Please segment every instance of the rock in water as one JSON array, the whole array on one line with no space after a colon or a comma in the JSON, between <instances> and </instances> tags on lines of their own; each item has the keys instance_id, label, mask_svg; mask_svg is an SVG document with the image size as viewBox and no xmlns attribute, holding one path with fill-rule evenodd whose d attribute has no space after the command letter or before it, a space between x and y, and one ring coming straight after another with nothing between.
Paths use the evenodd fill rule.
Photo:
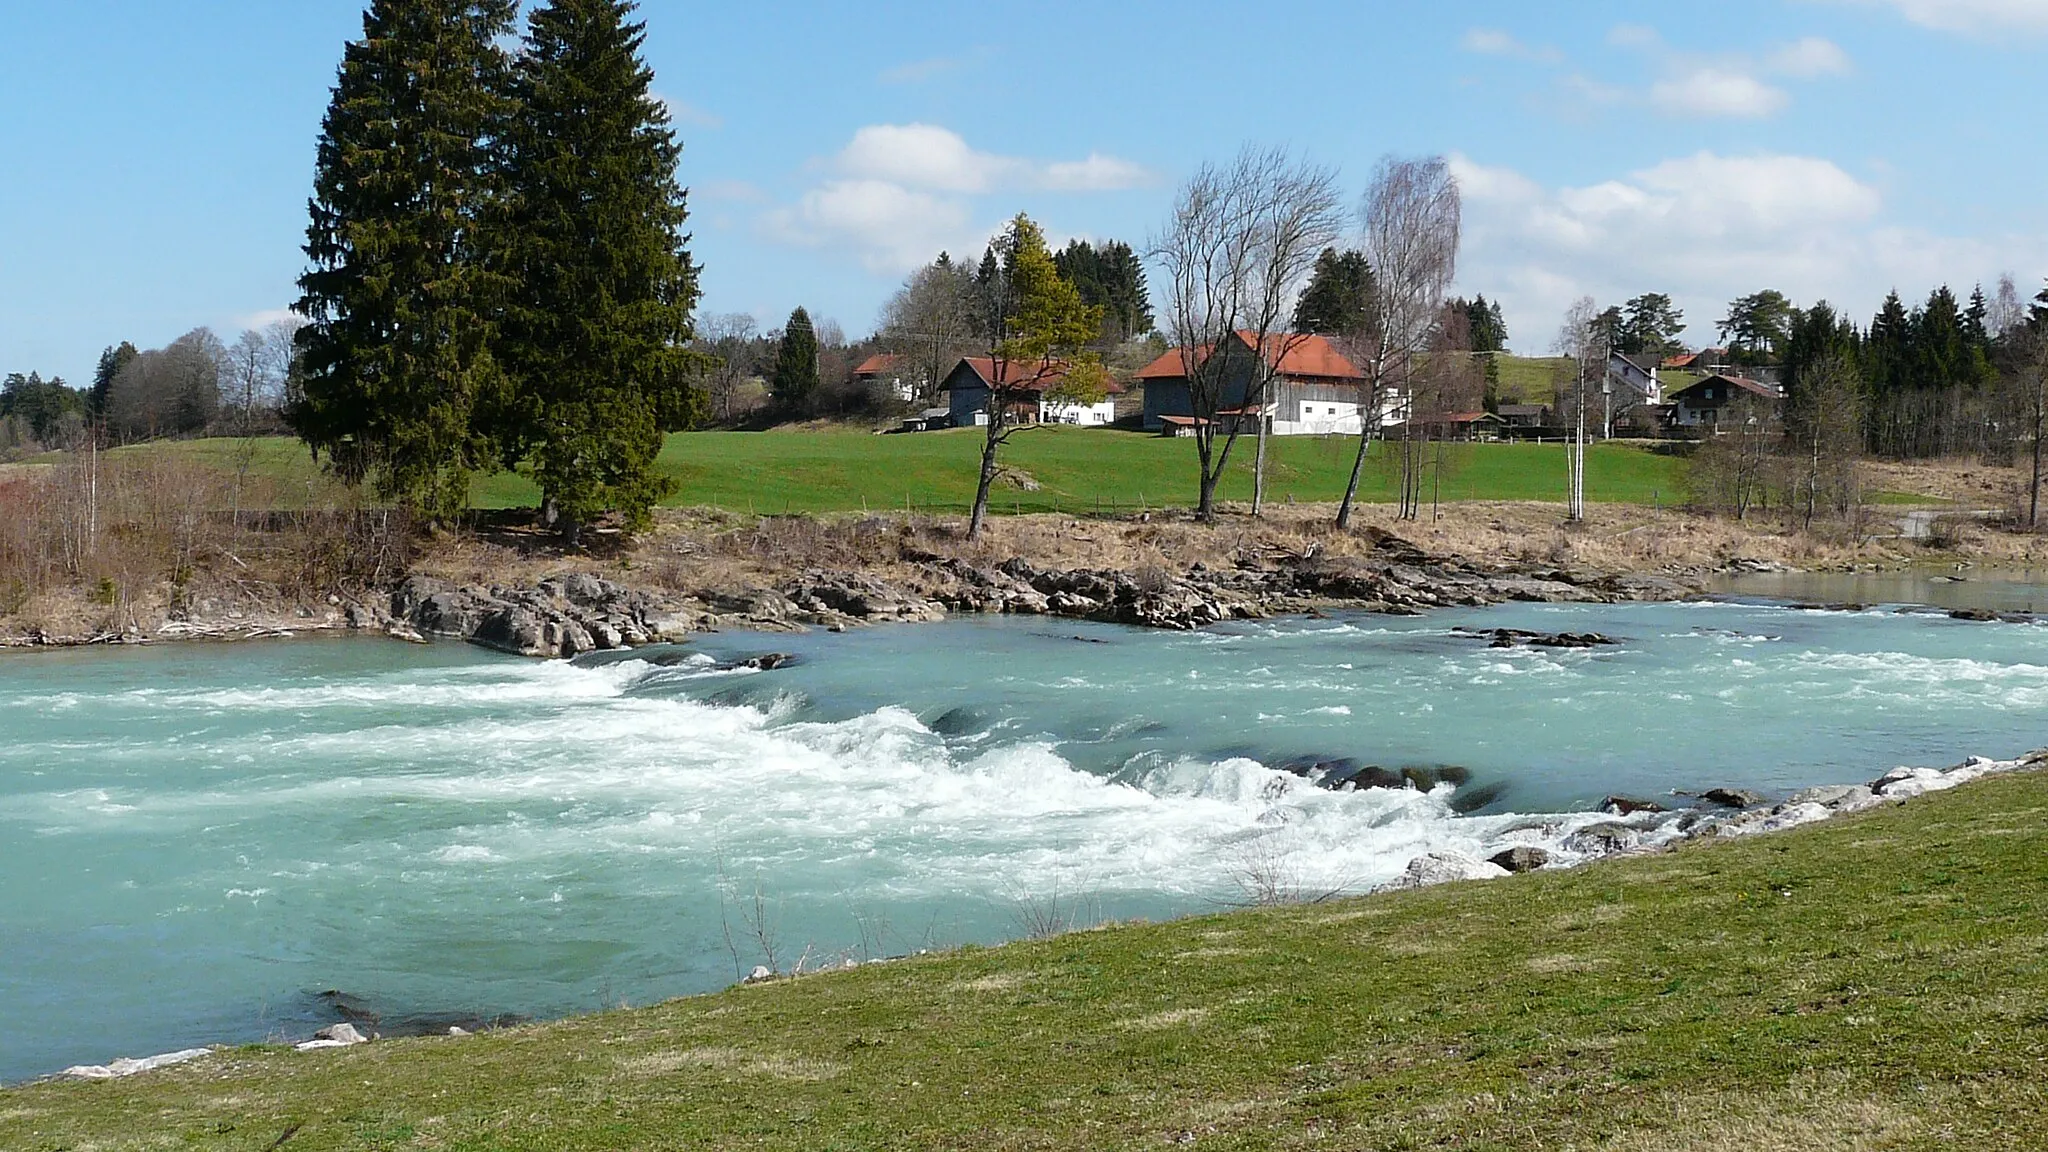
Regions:
<instances>
[{"instance_id":1,"label":"rock in water","mask_svg":"<svg viewBox=\"0 0 2048 1152\"><path fill-rule=\"evenodd\" d=\"M1513 847L1491 856L1488 862L1511 873L1519 874L1538 870L1548 865L1550 858L1549 853L1540 848L1525 845Z\"/></svg>"},{"instance_id":2,"label":"rock in water","mask_svg":"<svg viewBox=\"0 0 2048 1152\"><path fill-rule=\"evenodd\" d=\"M1757 807L1766 803L1767 799L1763 794L1747 789L1716 788L1703 793L1701 799L1727 808L1746 809Z\"/></svg>"},{"instance_id":3,"label":"rock in water","mask_svg":"<svg viewBox=\"0 0 2048 1152\"><path fill-rule=\"evenodd\" d=\"M1397 889L1415 889L1461 881L1494 879L1509 876L1508 870L1498 865L1459 853L1441 852L1417 857L1409 862L1402 876L1390 886Z\"/></svg>"}]
</instances>

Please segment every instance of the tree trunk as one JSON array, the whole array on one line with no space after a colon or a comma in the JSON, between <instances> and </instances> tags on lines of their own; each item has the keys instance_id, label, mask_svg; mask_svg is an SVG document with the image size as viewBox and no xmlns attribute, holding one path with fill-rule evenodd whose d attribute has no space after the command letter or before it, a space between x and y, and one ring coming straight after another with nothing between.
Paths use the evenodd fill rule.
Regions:
<instances>
[{"instance_id":1,"label":"tree trunk","mask_svg":"<svg viewBox=\"0 0 2048 1152\"><path fill-rule=\"evenodd\" d=\"M2037 531L2040 525L2040 499L2043 476L2043 449L2042 438L2044 423L2048 423L2048 379L2036 383L2033 425L2032 464L2029 503L2029 528Z\"/></svg>"},{"instance_id":2,"label":"tree trunk","mask_svg":"<svg viewBox=\"0 0 2048 1152\"><path fill-rule=\"evenodd\" d=\"M1256 447L1254 477L1254 489L1251 514L1255 519L1261 515L1264 500L1265 470L1267 454L1268 417L1263 403L1260 407Z\"/></svg>"},{"instance_id":3,"label":"tree trunk","mask_svg":"<svg viewBox=\"0 0 2048 1152\"><path fill-rule=\"evenodd\" d=\"M1000 441L997 411L992 403L988 430L983 449L976 496L970 521L968 541L975 541L979 539L985 526L990 493L997 471L997 458Z\"/></svg>"},{"instance_id":4,"label":"tree trunk","mask_svg":"<svg viewBox=\"0 0 2048 1152\"><path fill-rule=\"evenodd\" d=\"M1340 530L1349 529L1354 502L1371 438L1372 427L1361 410L1361 430L1358 448L1335 525Z\"/></svg>"}]
</instances>

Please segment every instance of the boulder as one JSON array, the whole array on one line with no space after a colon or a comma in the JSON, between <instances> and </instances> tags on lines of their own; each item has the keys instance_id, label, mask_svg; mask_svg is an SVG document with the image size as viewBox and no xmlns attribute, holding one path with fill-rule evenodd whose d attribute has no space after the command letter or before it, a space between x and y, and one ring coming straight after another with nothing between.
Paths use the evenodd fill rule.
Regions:
<instances>
[{"instance_id":1,"label":"boulder","mask_svg":"<svg viewBox=\"0 0 2048 1152\"><path fill-rule=\"evenodd\" d=\"M1549 852L1534 846L1519 845L1499 852L1489 858L1488 862L1511 873L1519 874L1538 870L1548 865L1551 858Z\"/></svg>"},{"instance_id":2,"label":"boulder","mask_svg":"<svg viewBox=\"0 0 2048 1152\"><path fill-rule=\"evenodd\" d=\"M205 1048L195 1048L140 1059L126 1058L117 1059L106 1065L81 1065L68 1068L58 1075L66 1078L90 1080L118 1079L151 1071L164 1067L190 1062L210 1055L212 1050Z\"/></svg>"},{"instance_id":3,"label":"boulder","mask_svg":"<svg viewBox=\"0 0 2048 1152\"><path fill-rule=\"evenodd\" d=\"M1577 830L1566 837L1562 844L1568 851L1589 856L1604 856L1626 851L1636 847L1640 837L1638 830L1625 824L1610 822L1591 825Z\"/></svg>"},{"instance_id":4,"label":"boulder","mask_svg":"<svg viewBox=\"0 0 2048 1152\"><path fill-rule=\"evenodd\" d=\"M1620 795L1611 795L1603 799L1599 807L1601 811L1609 814L1625 816L1640 813L1662 813L1668 811L1667 807L1652 801Z\"/></svg>"},{"instance_id":5,"label":"boulder","mask_svg":"<svg viewBox=\"0 0 2048 1152\"><path fill-rule=\"evenodd\" d=\"M472 643L509 654L530 657L547 657L560 655L559 639L549 636L550 630L540 617L528 609L508 605L493 612L482 621L468 638Z\"/></svg>"},{"instance_id":6,"label":"boulder","mask_svg":"<svg viewBox=\"0 0 2048 1152\"><path fill-rule=\"evenodd\" d=\"M1709 803L1732 809L1748 809L1762 806L1768 802L1768 798L1761 793L1751 790L1735 788L1713 788L1701 794L1701 799Z\"/></svg>"},{"instance_id":7,"label":"boulder","mask_svg":"<svg viewBox=\"0 0 2048 1152\"><path fill-rule=\"evenodd\" d=\"M315 1033L314 1039L338 1042L345 1045L355 1045L369 1042L369 1037L365 1035L352 1023L343 1022L321 1029Z\"/></svg>"},{"instance_id":8,"label":"boulder","mask_svg":"<svg viewBox=\"0 0 2048 1152\"><path fill-rule=\"evenodd\" d=\"M1738 837L1779 831L1828 819L1838 814L1837 810L1819 803L1810 802L1797 804L1788 804L1768 813L1753 811L1720 824L1715 830L1718 835L1726 837Z\"/></svg>"},{"instance_id":9,"label":"boulder","mask_svg":"<svg viewBox=\"0 0 2048 1152\"><path fill-rule=\"evenodd\" d=\"M1393 882L1392 887L1398 889L1415 889L1462 881L1495 879L1509 876L1509 871L1500 865L1455 852L1436 852L1414 858L1407 865L1402 876Z\"/></svg>"},{"instance_id":10,"label":"boulder","mask_svg":"<svg viewBox=\"0 0 2048 1152\"><path fill-rule=\"evenodd\" d=\"M1900 768L1872 782L1871 788L1874 794L1885 799L1903 799L1953 788L1965 782L1964 778L1931 768Z\"/></svg>"},{"instance_id":11,"label":"boulder","mask_svg":"<svg viewBox=\"0 0 2048 1152\"><path fill-rule=\"evenodd\" d=\"M1804 789L1796 793L1787 800L1788 805L1815 803L1835 807L1852 802L1859 797L1866 797L1874 794L1869 786L1849 785L1831 785Z\"/></svg>"}]
</instances>

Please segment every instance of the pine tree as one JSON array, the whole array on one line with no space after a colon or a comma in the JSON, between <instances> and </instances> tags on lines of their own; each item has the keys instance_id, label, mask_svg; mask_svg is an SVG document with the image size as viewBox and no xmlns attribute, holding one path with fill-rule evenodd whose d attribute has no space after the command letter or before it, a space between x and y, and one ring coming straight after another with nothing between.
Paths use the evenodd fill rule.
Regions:
<instances>
[{"instance_id":1,"label":"pine tree","mask_svg":"<svg viewBox=\"0 0 2048 1152\"><path fill-rule=\"evenodd\" d=\"M1988 352L1993 342L1993 334L1988 331L1987 320L1989 313L1989 305L1980 284L1973 289L1969 304L1963 315L1964 334L1972 345L1984 349Z\"/></svg>"},{"instance_id":2,"label":"pine tree","mask_svg":"<svg viewBox=\"0 0 2048 1152\"><path fill-rule=\"evenodd\" d=\"M1373 273L1363 254L1356 251L1325 249L1318 257L1308 285L1297 302L1292 327L1298 332L1324 335L1360 335L1370 326L1373 295Z\"/></svg>"},{"instance_id":3,"label":"pine tree","mask_svg":"<svg viewBox=\"0 0 2048 1152\"><path fill-rule=\"evenodd\" d=\"M106 414L108 394L120 374L141 353L131 342L124 341L117 346L112 346L104 350L100 358L88 396L87 409L88 415L95 420L103 420Z\"/></svg>"},{"instance_id":4,"label":"pine tree","mask_svg":"<svg viewBox=\"0 0 2048 1152\"><path fill-rule=\"evenodd\" d=\"M1506 325L1498 302L1489 302L1481 293L1464 305L1471 349L1474 353L1493 353L1505 351L1507 339Z\"/></svg>"},{"instance_id":5,"label":"pine tree","mask_svg":"<svg viewBox=\"0 0 2048 1152\"><path fill-rule=\"evenodd\" d=\"M426 514L449 518L467 505L470 472L492 454L474 419L480 404L490 404L502 386L489 347L489 315L502 286L481 266L478 225L493 195L491 147L511 111L503 95L507 61L498 43L512 28L516 0L374 0L364 17L363 38L347 46L318 142L315 188L305 250L312 266L299 281L303 294L295 309L311 321L298 335L303 357L303 394L287 418L333 472L352 484L370 479L379 495Z\"/></svg>"},{"instance_id":6,"label":"pine tree","mask_svg":"<svg viewBox=\"0 0 2048 1152\"><path fill-rule=\"evenodd\" d=\"M1129 244L1111 240L1097 247L1097 270L1101 293L1100 299L1083 298L1086 304L1103 306L1106 325L1117 339L1127 341L1153 331L1156 322L1149 300L1149 290L1142 262Z\"/></svg>"},{"instance_id":7,"label":"pine tree","mask_svg":"<svg viewBox=\"0 0 2048 1152\"><path fill-rule=\"evenodd\" d=\"M1670 296L1662 293L1646 293L1628 301L1625 307L1625 318L1618 334L1616 349L1628 354L1653 357L1659 360L1671 354L1678 346L1677 337L1684 329L1683 312L1676 308Z\"/></svg>"},{"instance_id":8,"label":"pine tree","mask_svg":"<svg viewBox=\"0 0 2048 1152\"><path fill-rule=\"evenodd\" d=\"M697 273L685 248L686 197L675 176L680 151L663 104L649 91L654 76L640 56L645 25L631 20L634 0L552 0L535 10L510 86L518 111L504 142L504 202L486 236L493 264L509 281L509 296L494 349L509 382L509 403L489 414L503 459L526 470L542 493L548 520L558 516L568 538L606 511L619 511L634 529L644 525L654 504L673 489L673 481L653 470L665 433L691 426L706 410L702 392L691 385L693 310L698 296Z\"/></svg>"},{"instance_id":9,"label":"pine tree","mask_svg":"<svg viewBox=\"0 0 2048 1152\"><path fill-rule=\"evenodd\" d=\"M772 396L777 406L787 415L800 417L809 415L815 403L819 385L819 347L812 321L804 307L798 307L792 313L782 333L770 382Z\"/></svg>"}]
</instances>

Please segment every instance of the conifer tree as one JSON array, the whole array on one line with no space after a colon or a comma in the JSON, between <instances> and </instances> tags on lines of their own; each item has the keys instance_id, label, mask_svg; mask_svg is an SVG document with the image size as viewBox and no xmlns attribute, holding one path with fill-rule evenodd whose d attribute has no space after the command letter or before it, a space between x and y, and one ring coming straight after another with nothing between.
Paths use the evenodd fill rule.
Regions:
<instances>
[{"instance_id":1,"label":"conifer tree","mask_svg":"<svg viewBox=\"0 0 2048 1152\"><path fill-rule=\"evenodd\" d=\"M299 312L310 320L298 337L303 356L303 393L287 419L332 471L351 484L371 479L379 496L444 519L466 507L470 472L489 455L473 416L502 386L489 349L488 317L497 288L478 258L478 224L492 195L492 145L509 111L502 94L507 62L498 42L512 28L516 0L374 0L364 16L362 39L348 44L318 142L315 187L305 250L312 267L300 278Z\"/></svg>"},{"instance_id":2,"label":"conifer tree","mask_svg":"<svg viewBox=\"0 0 2048 1152\"><path fill-rule=\"evenodd\" d=\"M1480 353L1492 353L1505 351L1507 346L1507 330L1500 304L1496 301L1489 301L1480 293L1466 307L1471 352Z\"/></svg>"},{"instance_id":3,"label":"conifer tree","mask_svg":"<svg viewBox=\"0 0 2048 1152\"><path fill-rule=\"evenodd\" d=\"M1296 303L1293 324L1294 331L1311 334L1357 336L1364 334L1369 326L1374 290L1373 273L1365 257L1357 251L1327 248L1317 258L1308 286Z\"/></svg>"},{"instance_id":4,"label":"conifer tree","mask_svg":"<svg viewBox=\"0 0 2048 1152\"><path fill-rule=\"evenodd\" d=\"M1149 298L1149 290L1142 262L1129 244L1119 241L1110 241L1096 247L1101 298L1097 300L1084 298L1083 302L1104 307L1106 321L1115 336L1122 340L1130 340L1153 330L1156 324Z\"/></svg>"},{"instance_id":5,"label":"conifer tree","mask_svg":"<svg viewBox=\"0 0 2048 1152\"><path fill-rule=\"evenodd\" d=\"M675 176L680 152L665 107L650 91L653 75L640 56L645 24L632 21L634 0L551 0L532 12L524 50L514 67L511 90L518 111L505 138L504 201L486 240L510 288L495 351L510 381L508 403L492 414L502 456L529 474L544 496L544 520L557 520L573 542L584 525L608 511L620 511L631 528L644 525L654 503L674 489L672 480L653 471L666 432L688 428L704 411L702 393L691 384L692 311L698 296L697 273L685 248L686 197Z\"/></svg>"},{"instance_id":6,"label":"conifer tree","mask_svg":"<svg viewBox=\"0 0 2048 1152\"><path fill-rule=\"evenodd\" d=\"M782 333L770 382L771 393L777 406L788 415L802 417L810 414L819 388L819 346L813 324L806 310L800 306L793 311Z\"/></svg>"},{"instance_id":7,"label":"conifer tree","mask_svg":"<svg viewBox=\"0 0 2048 1152\"><path fill-rule=\"evenodd\" d=\"M117 346L111 346L104 350L99 360L88 398L88 413L94 420L104 420L107 410L107 399L114 382L125 368L141 354L132 342L124 341Z\"/></svg>"}]
</instances>

